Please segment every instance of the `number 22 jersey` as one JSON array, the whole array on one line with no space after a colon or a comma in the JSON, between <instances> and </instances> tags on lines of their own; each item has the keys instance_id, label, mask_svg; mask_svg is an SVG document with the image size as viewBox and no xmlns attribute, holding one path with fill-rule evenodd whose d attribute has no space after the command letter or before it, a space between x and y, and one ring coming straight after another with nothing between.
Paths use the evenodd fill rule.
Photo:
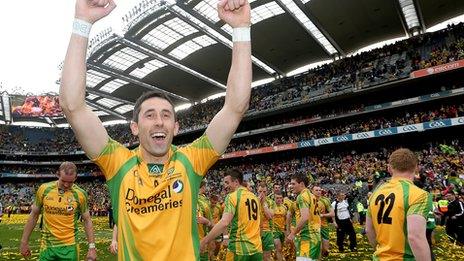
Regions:
<instances>
[{"instance_id":1,"label":"number 22 jersey","mask_svg":"<svg viewBox=\"0 0 464 261\"><path fill-rule=\"evenodd\" d=\"M378 245L374 254L374 260L414 260L414 256L411 249L408 241L407 224L407 216L415 214L423 216L426 220L429 212L432 207L432 200L428 193L414 185L411 181L406 179L393 178L379 186L370 197L369 202L368 215L371 219L376 233L376 238Z\"/></svg>"}]
</instances>

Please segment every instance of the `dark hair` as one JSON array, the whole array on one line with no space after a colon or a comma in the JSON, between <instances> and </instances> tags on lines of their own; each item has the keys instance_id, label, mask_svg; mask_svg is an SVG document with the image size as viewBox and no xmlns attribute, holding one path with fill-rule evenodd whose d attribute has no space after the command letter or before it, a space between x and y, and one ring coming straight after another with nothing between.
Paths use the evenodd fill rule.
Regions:
<instances>
[{"instance_id":1,"label":"dark hair","mask_svg":"<svg viewBox=\"0 0 464 261\"><path fill-rule=\"evenodd\" d=\"M206 183L203 179L200 184L200 188L204 187L206 184Z\"/></svg>"},{"instance_id":2,"label":"dark hair","mask_svg":"<svg viewBox=\"0 0 464 261\"><path fill-rule=\"evenodd\" d=\"M177 119L176 114L174 109L174 105L172 101L166 94L154 91L144 92L135 102L133 113L132 120L133 121L137 123L139 119L139 115L141 108L142 103L147 100L153 98L160 98L165 100L169 102L173 109L175 122Z\"/></svg>"},{"instance_id":3,"label":"dark hair","mask_svg":"<svg viewBox=\"0 0 464 261\"><path fill-rule=\"evenodd\" d=\"M235 169L231 169L226 171L224 177L229 176L230 176L233 181L234 181L238 180L240 184L243 184L243 175L239 170Z\"/></svg>"},{"instance_id":4,"label":"dark hair","mask_svg":"<svg viewBox=\"0 0 464 261\"><path fill-rule=\"evenodd\" d=\"M307 176L301 173L296 173L292 175L291 179L293 179L298 183L299 183L303 182L306 187L309 185L309 180Z\"/></svg>"}]
</instances>

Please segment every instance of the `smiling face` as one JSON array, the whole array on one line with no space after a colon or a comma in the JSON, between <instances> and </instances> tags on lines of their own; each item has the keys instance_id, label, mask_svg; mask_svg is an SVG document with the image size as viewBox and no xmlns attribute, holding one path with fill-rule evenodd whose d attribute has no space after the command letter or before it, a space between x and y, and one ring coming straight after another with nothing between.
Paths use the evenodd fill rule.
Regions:
<instances>
[{"instance_id":1,"label":"smiling face","mask_svg":"<svg viewBox=\"0 0 464 261\"><path fill-rule=\"evenodd\" d=\"M174 136L177 135L179 127L175 119L175 114L174 109L170 102L160 97L154 97L146 100L141 104L138 116L138 122L132 122L131 127L132 133L138 137L142 150L149 154L144 156L150 156L158 158L167 156L171 144Z\"/></svg>"}]
</instances>

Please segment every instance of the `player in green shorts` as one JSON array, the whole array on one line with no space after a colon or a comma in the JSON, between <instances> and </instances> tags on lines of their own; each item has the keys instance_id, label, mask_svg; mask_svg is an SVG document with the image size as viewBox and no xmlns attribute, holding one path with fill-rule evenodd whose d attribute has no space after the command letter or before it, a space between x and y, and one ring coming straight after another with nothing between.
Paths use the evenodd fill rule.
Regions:
<instances>
[{"instance_id":1,"label":"player in green shorts","mask_svg":"<svg viewBox=\"0 0 464 261\"><path fill-rule=\"evenodd\" d=\"M43 261L54 260L72 261L79 260L79 252L77 240L77 224L81 215L84 222L84 227L89 244L89 249L86 260L96 260L95 240L94 236L92 223L88 208L87 193L74 184L77 177L77 169L74 163L68 162L63 162L59 168L58 173L58 180L43 184L38 188L31 213L25 226L20 246L21 253L24 257L28 257L32 254L28 243L30 235L36 224L40 213L42 213L42 218L43 226L41 236L41 247L39 259Z\"/></svg>"},{"instance_id":2,"label":"player in green shorts","mask_svg":"<svg viewBox=\"0 0 464 261\"><path fill-rule=\"evenodd\" d=\"M283 198L282 194L274 194L276 205L273 218L274 230L273 229L274 237L274 243L276 251L276 259L279 261L283 260L282 251L283 246L282 246L285 241L285 234L284 234L286 222L287 208L283 203Z\"/></svg>"},{"instance_id":3,"label":"player in green shorts","mask_svg":"<svg viewBox=\"0 0 464 261\"><path fill-rule=\"evenodd\" d=\"M263 261L271 260L271 253L275 248L274 244L273 229L273 218L275 207L275 202L267 196L267 183L261 182L258 188L258 195L260 200L261 208L261 225L260 223L261 231L261 236L263 251Z\"/></svg>"},{"instance_id":4,"label":"player in green shorts","mask_svg":"<svg viewBox=\"0 0 464 261\"><path fill-rule=\"evenodd\" d=\"M329 250L329 226L330 220L334 215L334 211L330 203L330 200L322 195L322 188L316 185L312 189L312 193L316 198L318 202L318 209L320 214L321 220L321 224L322 252L322 256L328 256Z\"/></svg>"}]
</instances>

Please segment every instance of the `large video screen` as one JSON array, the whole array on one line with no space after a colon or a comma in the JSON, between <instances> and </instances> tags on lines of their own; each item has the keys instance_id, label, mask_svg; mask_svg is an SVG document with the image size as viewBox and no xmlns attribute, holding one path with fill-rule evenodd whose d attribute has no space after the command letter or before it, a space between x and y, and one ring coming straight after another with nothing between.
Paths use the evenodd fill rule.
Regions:
<instances>
[{"instance_id":1,"label":"large video screen","mask_svg":"<svg viewBox=\"0 0 464 261\"><path fill-rule=\"evenodd\" d=\"M13 96L10 98L11 102L11 115L14 117L52 117L63 116L61 108L59 104L59 100L58 96Z\"/></svg>"}]
</instances>

